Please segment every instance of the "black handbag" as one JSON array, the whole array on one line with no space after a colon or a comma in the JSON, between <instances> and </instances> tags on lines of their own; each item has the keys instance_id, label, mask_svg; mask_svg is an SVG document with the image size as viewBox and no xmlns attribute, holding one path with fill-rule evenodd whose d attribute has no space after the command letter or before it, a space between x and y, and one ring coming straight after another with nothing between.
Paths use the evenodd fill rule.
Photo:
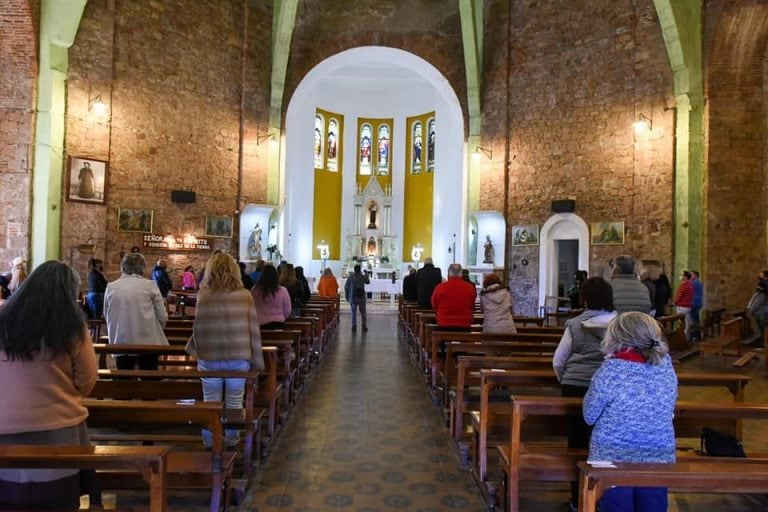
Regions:
<instances>
[{"instance_id":1,"label":"black handbag","mask_svg":"<svg viewBox=\"0 0 768 512\"><path fill-rule=\"evenodd\" d=\"M730 435L708 427L704 427L701 436L701 450L706 456L721 457L731 457L742 458L746 457L742 444L738 439Z\"/></svg>"}]
</instances>

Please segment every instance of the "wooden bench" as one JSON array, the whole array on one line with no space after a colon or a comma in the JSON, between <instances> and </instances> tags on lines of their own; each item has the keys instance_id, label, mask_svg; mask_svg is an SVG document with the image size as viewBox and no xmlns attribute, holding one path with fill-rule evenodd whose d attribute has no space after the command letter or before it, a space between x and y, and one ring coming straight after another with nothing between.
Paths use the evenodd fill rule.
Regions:
<instances>
[{"instance_id":1,"label":"wooden bench","mask_svg":"<svg viewBox=\"0 0 768 512\"><path fill-rule=\"evenodd\" d=\"M222 420L230 427L243 431L243 459L244 477L249 479L261 456L261 422L265 414L265 408L255 406L255 393L261 375L257 372L204 372L188 370L163 370L153 371L133 370L99 370L99 378L89 396L92 398L122 400L188 400L203 401L202 385L200 379L205 377L244 378L246 382L243 409L224 410ZM160 440L179 442L199 442L199 435L191 436L167 436L161 436ZM98 441L112 440L109 436L95 434L92 438ZM151 441L154 436L145 436L144 440L134 436L131 440L142 441ZM128 440L123 435L122 440Z\"/></svg>"},{"instance_id":2,"label":"wooden bench","mask_svg":"<svg viewBox=\"0 0 768 512\"><path fill-rule=\"evenodd\" d=\"M90 428L125 428L129 426L143 426L156 424L193 425L210 430L213 436L212 452L200 451L170 451L167 455L167 488L204 488L210 490L210 512L218 512L225 505L234 464L235 454L223 451L222 427L223 404L219 402L197 402L193 404L179 404L175 401L98 400L89 398L82 401L89 411L88 424ZM133 474L126 474L112 470L99 473L99 482L102 487L108 489L132 489L145 486L145 482L132 478Z\"/></svg>"},{"instance_id":3,"label":"wooden bench","mask_svg":"<svg viewBox=\"0 0 768 512\"><path fill-rule=\"evenodd\" d=\"M720 493L746 493L763 494L768 493L768 461L754 461L710 458L705 461L686 461L670 464L636 463L615 462L611 467L596 467L583 461L578 462L580 477L579 510L583 512L596 512L598 501L606 490L613 486L652 487L665 487L675 492Z\"/></svg>"},{"instance_id":4,"label":"wooden bench","mask_svg":"<svg viewBox=\"0 0 768 512\"><path fill-rule=\"evenodd\" d=\"M567 448L567 435L564 428L565 422L554 418L581 414L582 398L523 396L514 396L510 405L509 432L508 442L498 446L505 476L501 486L504 499L504 509L515 512L519 510L518 500L521 481L550 481L569 482L578 480L577 463L587 457L587 450L576 450ZM676 440L685 442L691 438L700 436L703 425L714 426L732 433L736 432L737 420L748 419L768 420L768 405L750 403L678 401L675 407L674 425ZM694 450L679 451L679 457L696 464L708 464L713 458L698 456ZM541 442L542 433L560 436L559 443L550 438Z\"/></svg>"},{"instance_id":5,"label":"wooden bench","mask_svg":"<svg viewBox=\"0 0 768 512\"><path fill-rule=\"evenodd\" d=\"M510 370L514 369L533 370L546 370L552 366L552 356L524 356L498 357L483 355L462 355L457 358L457 366L455 391L451 386L451 379L446 379L446 386L449 397L449 427L454 439L457 443L461 441L464 431L464 416L467 410L479 410L480 400L480 370L487 369L497 369Z\"/></svg>"},{"instance_id":6,"label":"wooden bench","mask_svg":"<svg viewBox=\"0 0 768 512\"><path fill-rule=\"evenodd\" d=\"M170 448L163 446L103 446L27 445L0 445L0 468L46 468L89 469L134 472L140 474L149 486L150 512L166 512L166 458Z\"/></svg>"},{"instance_id":7,"label":"wooden bench","mask_svg":"<svg viewBox=\"0 0 768 512\"><path fill-rule=\"evenodd\" d=\"M491 400L492 395L497 389L509 395L518 394L545 396L555 396L560 394L560 385L551 367L546 369L533 370L480 369L480 396L477 410L469 411L472 429L471 444L472 463L471 469L478 482L483 484L487 481L488 449L506 443L510 426L507 419L512 412L511 400L505 400L497 391L495 400ZM751 378L745 375L730 373L714 373L682 372L677 375L679 386L688 387L725 387L729 392L736 404L744 401L745 389ZM730 423L729 431L739 439L742 439L742 419L736 415ZM700 434L702 425L698 424L698 430L689 426L687 432L693 431L695 436ZM715 414L722 415L720 411L713 409ZM706 411L699 411L700 418ZM726 426L714 424L712 426Z\"/></svg>"},{"instance_id":8,"label":"wooden bench","mask_svg":"<svg viewBox=\"0 0 768 512\"><path fill-rule=\"evenodd\" d=\"M528 333L516 334L438 331L432 331L430 342L430 352L431 382L430 389L434 392L437 386L438 376L446 371L445 362L439 356L440 345L444 343L446 347L446 354L448 349L447 345L451 342L490 343L511 343L509 351L517 354L540 355L552 355L561 339L559 335Z\"/></svg>"}]
</instances>

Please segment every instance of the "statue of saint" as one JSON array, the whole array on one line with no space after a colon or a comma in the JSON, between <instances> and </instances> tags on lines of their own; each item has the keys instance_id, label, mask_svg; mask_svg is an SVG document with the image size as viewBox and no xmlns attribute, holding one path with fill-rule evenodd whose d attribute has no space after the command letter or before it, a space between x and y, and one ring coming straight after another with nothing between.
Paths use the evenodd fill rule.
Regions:
<instances>
[{"instance_id":1,"label":"statue of saint","mask_svg":"<svg viewBox=\"0 0 768 512\"><path fill-rule=\"evenodd\" d=\"M257 259L262 257L262 245L261 240L262 230L260 227L259 223L257 223L250 234L247 244L247 248L250 256L253 259Z\"/></svg>"},{"instance_id":2,"label":"statue of saint","mask_svg":"<svg viewBox=\"0 0 768 512\"><path fill-rule=\"evenodd\" d=\"M489 263L493 265L495 257L494 248L491 240L489 235L486 236L486 241L484 245L484 259L483 263L487 264Z\"/></svg>"},{"instance_id":3,"label":"statue of saint","mask_svg":"<svg viewBox=\"0 0 768 512\"><path fill-rule=\"evenodd\" d=\"M367 249L366 253L369 255L374 255L374 257L377 253L377 244L375 238L372 236L368 238L367 245Z\"/></svg>"},{"instance_id":4,"label":"statue of saint","mask_svg":"<svg viewBox=\"0 0 768 512\"><path fill-rule=\"evenodd\" d=\"M374 202L372 202L369 207L369 221L367 229L377 229L377 213L378 205Z\"/></svg>"}]
</instances>

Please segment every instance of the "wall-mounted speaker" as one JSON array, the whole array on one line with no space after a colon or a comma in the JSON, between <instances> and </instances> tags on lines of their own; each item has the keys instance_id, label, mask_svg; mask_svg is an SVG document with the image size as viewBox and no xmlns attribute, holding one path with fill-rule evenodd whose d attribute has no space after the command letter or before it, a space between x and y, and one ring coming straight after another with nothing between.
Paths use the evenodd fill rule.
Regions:
<instances>
[{"instance_id":1,"label":"wall-mounted speaker","mask_svg":"<svg viewBox=\"0 0 768 512\"><path fill-rule=\"evenodd\" d=\"M171 193L171 201L175 203L194 203L196 200L196 194L194 191L174 190Z\"/></svg>"},{"instance_id":2,"label":"wall-mounted speaker","mask_svg":"<svg viewBox=\"0 0 768 512\"><path fill-rule=\"evenodd\" d=\"M552 201L551 206L551 211L555 213L571 213L575 211L575 200L566 199L564 200L556 200Z\"/></svg>"}]
</instances>

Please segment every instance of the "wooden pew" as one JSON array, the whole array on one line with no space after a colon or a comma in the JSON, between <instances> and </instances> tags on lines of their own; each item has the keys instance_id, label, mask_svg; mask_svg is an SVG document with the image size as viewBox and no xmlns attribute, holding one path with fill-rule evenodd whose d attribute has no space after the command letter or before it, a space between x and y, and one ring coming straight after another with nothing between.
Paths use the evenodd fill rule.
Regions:
<instances>
[{"instance_id":1,"label":"wooden pew","mask_svg":"<svg viewBox=\"0 0 768 512\"><path fill-rule=\"evenodd\" d=\"M97 400L89 398L82 401L89 411L88 423L90 428L124 428L130 425L169 424L184 425L191 424L210 430L213 434L213 448L211 452L201 451L170 451L167 455L167 487L200 488L209 488L211 493L210 504L210 512L218 512L224 506L230 483L235 454L223 451L222 428L222 418L223 406L222 402L200 402L182 405L174 401ZM131 478L132 475L111 471L99 474L100 485L107 489L121 489L142 487L144 483Z\"/></svg>"},{"instance_id":2,"label":"wooden pew","mask_svg":"<svg viewBox=\"0 0 768 512\"><path fill-rule=\"evenodd\" d=\"M504 334L500 333L462 332L441 331L437 330L432 332L429 340L431 377L430 388L434 391L437 385L438 377L441 371L445 371L444 363L439 356L439 349L442 343L457 342L475 342L479 343L498 342L506 342L517 343L521 349L517 352L532 354L553 354L562 336L547 334Z\"/></svg>"},{"instance_id":3,"label":"wooden pew","mask_svg":"<svg viewBox=\"0 0 768 512\"><path fill-rule=\"evenodd\" d=\"M505 419L513 411L509 400L501 400L499 396L493 402L490 397L495 390L502 389L509 394L546 395L554 396L560 394L560 385L553 371L552 367L540 370L502 370L480 369L480 391L479 410L469 411L473 430L471 451L473 462L471 469L479 482L484 483L487 479L487 449L507 442L509 425ZM682 372L677 374L679 386L712 387L724 387L730 392L736 404L744 401L745 388L751 378L744 375L732 373L714 373ZM742 439L742 418L735 416L729 429L738 439ZM688 426L688 432L692 430L694 436L698 436L703 425L699 423L697 427ZM711 425L717 427L726 425Z\"/></svg>"},{"instance_id":4,"label":"wooden pew","mask_svg":"<svg viewBox=\"0 0 768 512\"><path fill-rule=\"evenodd\" d=\"M527 396L514 396L510 405L509 432L509 441L498 447L505 476L502 483L505 510L517 512L520 481L549 481L570 482L578 479L577 462L586 459L587 450L567 449L565 421L554 419L581 413L583 399L577 398ZM703 425L714 424L719 427L734 432L737 419L753 419L768 420L768 404L759 404L732 402L711 402L677 401L674 422L676 440L680 441L700 434ZM677 455L695 464L707 464L713 458L699 456L689 449ZM555 433L560 436L560 443L554 443L551 438L542 443L536 440L547 429L549 434Z\"/></svg>"},{"instance_id":5,"label":"wooden pew","mask_svg":"<svg viewBox=\"0 0 768 512\"><path fill-rule=\"evenodd\" d=\"M686 460L672 464L632 463L615 462L611 467L596 467L584 462L577 462L580 473L580 496L579 510L583 512L595 512L600 498L607 488L618 486L666 487L676 492L684 491L702 493L768 493L768 460L749 462L744 460L708 458L706 462Z\"/></svg>"},{"instance_id":6,"label":"wooden pew","mask_svg":"<svg viewBox=\"0 0 768 512\"><path fill-rule=\"evenodd\" d=\"M480 370L487 369L494 369L511 370L515 369L530 370L546 370L552 366L552 356L519 356L503 357L468 355L462 355L457 358L457 366L455 390L451 389L451 379L446 380L449 397L449 411L450 431L457 443L461 441L464 428L464 416L467 410L479 410L480 400Z\"/></svg>"},{"instance_id":7,"label":"wooden pew","mask_svg":"<svg viewBox=\"0 0 768 512\"><path fill-rule=\"evenodd\" d=\"M90 446L42 445L0 445L0 468L46 468L87 469L136 472L141 475L149 486L150 512L166 512L166 458L170 448L163 446L108 446L102 445Z\"/></svg>"},{"instance_id":8,"label":"wooden pew","mask_svg":"<svg viewBox=\"0 0 768 512\"><path fill-rule=\"evenodd\" d=\"M248 473L260 461L262 443L268 440L261 437L261 420L268 411L268 434L273 435L275 429L269 430L277 421L278 409L279 387L277 383L277 347L263 347L265 366L265 372L199 372L193 369L158 370L157 372L136 370L132 371L99 370L100 379L91 393L91 397L122 399L190 399L203 400L201 378L212 374L246 378L246 392L244 398L244 407L252 411L240 417L229 414L227 421L236 428L244 429L244 467ZM106 353L125 352L140 354L167 354L184 347L176 346L138 345L97 345L93 345L99 357L104 357ZM154 376L152 380L135 380ZM131 380L119 380L122 376ZM157 378L166 379L158 382Z\"/></svg>"}]
</instances>

